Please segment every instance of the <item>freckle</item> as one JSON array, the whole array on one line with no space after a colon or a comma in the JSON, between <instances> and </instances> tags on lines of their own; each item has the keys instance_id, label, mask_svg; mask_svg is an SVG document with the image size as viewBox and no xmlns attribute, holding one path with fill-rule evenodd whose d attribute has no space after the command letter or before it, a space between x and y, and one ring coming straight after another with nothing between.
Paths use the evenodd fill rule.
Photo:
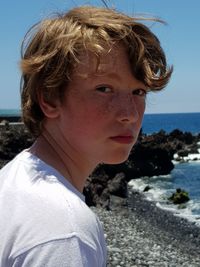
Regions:
<instances>
[{"instance_id":1,"label":"freckle","mask_svg":"<svg viewBox=\"0 0 200 267\"><path fill-rule=\"evenodd\" d=\"M116 99L117 97L113 97L112 99L107 106L106 111L107 109L107 113L113 111L118 105L119 107L119 103L117 103Z\"/></svg>"}]
</instances>

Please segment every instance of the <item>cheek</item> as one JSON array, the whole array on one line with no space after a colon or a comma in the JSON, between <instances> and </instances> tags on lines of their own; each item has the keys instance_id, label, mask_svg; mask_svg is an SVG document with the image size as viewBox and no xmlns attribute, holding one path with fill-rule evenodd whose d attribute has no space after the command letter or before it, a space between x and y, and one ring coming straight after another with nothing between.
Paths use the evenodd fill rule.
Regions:
<instances>
[{"instance_id":1,"label":"cheek","mask_svg":"<svg viewBox=\"0 0 200 267\"><path fill-rule=\"evenodd\" d=\"M143 99L139 99L135 101L135 103L137 107L138 114L143 117L145 111L146 105L146 99L145 98Z\"/></svg>"},{"instance_id":2,"label":"cheek","mask_svg":"<svg viewBox=\"0 0 200 267\"><path fill-rule=\"evenodd\" d=\"M98 123L99 120L99 122L108 118L108 114L112 114L110 112L110 107L109 102L110 104L110 99L108 98L104 98L96 96L94 97L92 97L87 101L83 104L83 114L85 114L86 120L90 120L94 123Z\"/></svg>"},{"instance_id":3,"label":"cheek","mask_svg":"<svg viewBox=\"0 0 200 267\"><path fill-rule=\"evenodd\" d=\"M122 112L127 111L125 112L132 113L136 113L138 114L140 118L142 118L145 110L146 105L146 101L145 98L138 96L133 97L132 95L126 95L128 96L123 96L121 97L117 96L110 98L110 99L106 104L104 108L106 114L107 113L112 113L114 114L121 111Z\"/></svg>"},{"instance_id":4,"label":"cheek","mask_svg":"<svg viewBox=\"0 0 200 267\"><path fill-rule=\"evenodd\" d=\"M90 100L92 101L87 101L80 103L77 106L76 110L72 111L70 120L72 128L77 130L76 131L81 135L94 135L95 132L101 132L106 124L109 118L108 117L108 113L109 113L107 105L101 101L93 100L95 101Z\"/></svg>"},{"instance_id":5,"label":"cheek","mask_svg":"<svg viewBox=\"0 0 200 267\"><path fill-rule=\"evenodd\" d=\"M137 105L138 119L137 123L138 127L139 130L142 126L142 123L144 115L146 105L146 101L145 100L143 101L138 101Z\"/></svg>"}]
</instances>

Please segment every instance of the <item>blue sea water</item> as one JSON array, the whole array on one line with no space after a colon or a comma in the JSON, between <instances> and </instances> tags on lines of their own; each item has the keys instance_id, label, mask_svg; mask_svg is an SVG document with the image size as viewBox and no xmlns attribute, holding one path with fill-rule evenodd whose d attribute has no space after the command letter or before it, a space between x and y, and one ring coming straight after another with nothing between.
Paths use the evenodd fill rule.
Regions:
<instances>
[{"instance_id":1,"label":"blue sea water","mask_svg":"<svg viewBox=\"0 0 200 267\"><path fill-rule=\"evenodd\" d=\"M157 206L161 208L166 209L171 211L178 216L184 217L190 221L194 222L200 226L200 161L196 162L180 163L176 165L172 172L168 175L157 176L151 177L146 177L135 179L130 181L130 186L135 190L142 192L147 185L151 187L149 191L144 193L149 200L155 202ZM169 202L168 198L175 192L177 188L181 188L189 193L190 201L182 205L175 205Z\"/></svg>"},{"instance_id":2,"label":"blue sea water","mask_svg":"<svg viewBox=\"0 0 200 267\"><path fill-rule=\"evenodd\" d=\"M184 217L200 226L200 159L195 161L190 161L183 163L175 163L175 167L169 175L152 177L145 177L131 181L130 184L135 190L143 191L146 186L148 185L152 188L145 194L148 199L156 202L159 207L170 210L177 215ZM161 130L161 129L168 133L169 133L175 129L178 129L184 132L191 132L194 134L200 134L200 113L180 113L178 114L145 114L143 122L143 133L149 134L157 132ZM181 188L189 193L190 201L183 206L171 204L168 200L171 194L175 192L177 188ZM199 154L200 152L200 143L199 145Z\"/></svg>"},{"instance_id":3,"label":"blue sea water","mask_svg":"<svg viewBox=\"0 0 200 267\"><path fill-rule=\"evenodd\" d=\"M150 177L144 177L140 179L133 180L129 183L133 188L142 191L148 183L152 188L149 192L145 193L148 199L156 202L158 206L171 210L178 215L183 216L195 222L200 225L200 160L197 161L190 161L186 163L178 163L170 174L165 176ZM168 133L174 130L174 129L178 129L184 132L191 132L194 134L200 134L200 113L179 113L177 114L145 114L142 128L144 133L149 134L157 132L161 130L161 129ZM175 193L176 188L181 188L185 190L189 193L190 199L183 209L178 209L181 207L169 204L167 203L167 199L174 191ZM19 110L0 110L0 115L6 116L10 116L21 115Z\"/></svg>"},{"instance_id":4,"label":"blue sea water","mask_svg":"<svg viewBox=\"0 0 200 267\"><path fill-rule=\"evenodd\" d=\"M190 132L194 134L200 133L200 113L171 113L167 114L145 114L143 121L143 125L142 128L143 132L149 134L160 131L161 129L168 133L174 130L174 129L178 129L184 132Z\"/></svg>"},{"instance_id":5,"label":"blue sea water","mask_svg":"<svg viewBox=\"0 0 200 267\"><path fill-rule=\"evenodd\" d=\"M19 109L0 109L0 116L6 116L4 117L15 116L20 116L21 113Z\"/></svg>"}]
</instances>

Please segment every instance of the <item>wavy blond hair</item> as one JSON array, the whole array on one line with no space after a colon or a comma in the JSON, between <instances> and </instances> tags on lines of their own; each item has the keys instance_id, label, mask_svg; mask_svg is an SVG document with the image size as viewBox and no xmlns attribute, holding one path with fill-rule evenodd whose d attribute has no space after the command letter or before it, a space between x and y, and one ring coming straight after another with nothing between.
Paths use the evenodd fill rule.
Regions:
<instances>
[{"instance_id":1,"label":"wavy blond hair","mask_svg":"<svg viewBox=\"0 0 200 267\"><path fill-rule=\"evenodd\" d=\"M64 14L59 14L55 17L46 19L33 26L26 35L22 44L22 51L21 68L22 72L21 83L21 92L22 114L24 122L32 134L37 137L41 132L44 119L44 115L38 103L38 92L41 92L47 102L52 103L56 98L61 100L71 76L73 70L79 62L79 56L86 51L91 51L98 57L110 47L119 42L123 44L126 49L132 69L132 73L137 79L141 81L152 91L158 91L165 87L168 82L172 72L172 67L168 67L165 55L158 39L149 28L139 21L146 20L132 17L119 12L113 9L88 6L84 6L75 8ZM155 18L152 18L153 21L159 21Z\"/></svg>"}]
</instances>

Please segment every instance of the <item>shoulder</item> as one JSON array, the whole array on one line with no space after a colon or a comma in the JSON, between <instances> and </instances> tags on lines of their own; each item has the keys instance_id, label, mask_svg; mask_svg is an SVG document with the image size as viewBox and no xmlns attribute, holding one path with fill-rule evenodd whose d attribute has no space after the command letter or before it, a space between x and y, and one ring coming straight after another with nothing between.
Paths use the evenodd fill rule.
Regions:
<instances>
[{"instance_id":1,"label":"shoulder","mask_svg":"<svg viewBox=\"0 0 200 267\"><path fill-rule=\"evenodd\" d=\"M5 170L4 177L5 179L5 173L9 174L5 180L5 184L0 185L0 192L3 191L0 203L1 212L3 212L3 219L0 223L0 230L4 235L4 245L2 242L2 247L10 242L15 244L9 253L16 255L22 254L29 250L42 244L52 244L57 243L56 240L65 240L65 243L76 237L80 244L84 244L88 248L92 248L97 251L102 250L102 238L103 232L98 220L94 214L85 203L83 197L70 186L71 185L62 180L62 177L48 166L43 166L43 163L34 159L27 158L22 154L8 165ZM4 229L7 224L6 232ZM11 222L8 218L12 218Z\"/></svg>"},{"instance_id":2,"label":"shoulder","mask_svg":"<svg viewBox=\"0 0 200 267\"><path fill-rule=\"evenodd\" d=\"M74 235L73 236L66 238L55 240L38 245L25 252L20 254L12 260L15 267L37 266L54 267L58 266L61 267L71 267L69 266L77 267L81 267L85 266L90 267L102 267L106 266L106 255L101 252L103 251L97 251L86 243L84 243L78 236Z\"/></svg>"}]
</instances>

